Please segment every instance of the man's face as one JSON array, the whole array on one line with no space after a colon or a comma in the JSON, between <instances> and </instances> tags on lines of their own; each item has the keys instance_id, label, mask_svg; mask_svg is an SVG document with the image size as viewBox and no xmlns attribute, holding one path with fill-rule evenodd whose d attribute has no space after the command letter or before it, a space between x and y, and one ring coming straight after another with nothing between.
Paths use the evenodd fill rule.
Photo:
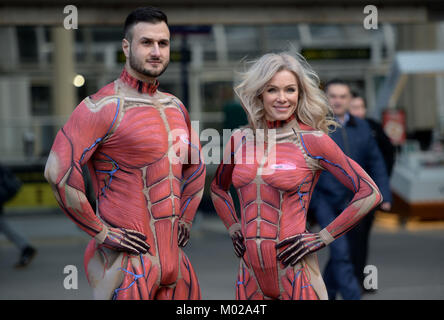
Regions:
<instances>
[{"instance_id":1,"label":"man's face","mask_svg":"<svg viewBox=\"0 0 444 320\"><path fill-rule=\"evenodd\" d=\"M328 86L326 94L333 111L336 116L341 117L348 111L350 104L351 98L352 98L350 90L347 85L339 84L332 84Z\"/></svg>"},{"instance_id":2,"label":"man's face","mask_svg":"<svg viewBox=\"0 0 444 320\"><path fill-rule=\"evenodd\" d=\"M130 67L134 71L150 78L156 78L164 72L168 65L170 57L170 33L167 25L164 21L157 23L152 23L140 22L133 26L131 31L132 35L132 39L130 43L127 39L123 39L122 47Z\"/></svg>"},{"instance_id":3,"label":"man's face","mask_svg":"<svg viewBox=\"0 0 444 320\"><path fill-rule=\"evenodd\" d=\"M366 109L364 101L361 97L355 97L357 98L352 98L350 105L350 109L349 110L352 115L359 118L364 119L366 115Z\"/></svg>"}]
</instances>

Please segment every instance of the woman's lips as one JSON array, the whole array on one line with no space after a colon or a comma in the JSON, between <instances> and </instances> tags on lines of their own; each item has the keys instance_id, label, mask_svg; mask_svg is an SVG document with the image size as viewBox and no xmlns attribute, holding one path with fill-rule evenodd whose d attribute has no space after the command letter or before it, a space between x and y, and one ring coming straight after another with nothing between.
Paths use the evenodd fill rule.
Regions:
<instances>
[{"instance_id":1,"label":"woman's lips","mask_svg":"<svg viewBox=\"0 0 444 320\"><path fill-rule=\"evenodd\" d=\"M289 110L290 106L274 106L274 110L275 108L276 110L281 112L285 112Z\"/></svg>"}]
</instances>

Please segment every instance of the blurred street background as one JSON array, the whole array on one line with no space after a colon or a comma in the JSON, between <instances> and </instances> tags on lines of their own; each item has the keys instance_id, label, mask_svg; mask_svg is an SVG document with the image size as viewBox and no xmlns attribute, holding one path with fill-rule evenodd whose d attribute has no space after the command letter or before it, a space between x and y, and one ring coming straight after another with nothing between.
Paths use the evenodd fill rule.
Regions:
<instances>
[{"instance_id":1,"label":"blurred street background","mask_svg":"<svg viewBox=\"0 0 444 320\"><path fill-rule=\"evenodd\" d=\"M92 292L87 281L83 265L83 254L89 238L62 214L16 215L10 219L12 225L22 233L27 235L39 251L32 263L24 269L16 269L12 267L18 258L18 250L3 237L0 237L0 299L92 299ZM375 293L363 295L362 299L380 299L384 300L403 299L421 299L444 300L444 279L442 272L444 265L444 251L442 247L444 240L444 223L411 223L401 229L392 218L381 218L376 221L370 240L371 244L368 264L375 266L377 271L377 289ZM216 217L199 213L189 243L185 250L197 274L202 293L202 298L206 300L229 300L235 298L235 284L238 268L238 260L234 253L231 241L221 221ZM67 265L75 266L78 272L78 289L65 289L64 281L68 274L63 271ZM328 249L323 248L318 254L321 270L323 270L328 257Z\"/></svg>"},{"instance_id":2,"label":"blurred street background","mask_svg":"<svg viewBox=\"0 0 444 320\"><path fill-rule=\"evenodd\" d=\"M199 121L199 131L212 127L222 135L223 128L234 128L245 123L243 112L233 93L233 86L245 62L269 52L287 51L302 54L320 77L322 85L336 77L351 83L353 91L365 98L369 117L380 123L396 149L396 160L391 178L391 186L394 202L390 212L377 212L370 240L369 264L376 266L378 274L378 288L375 293L363 295L363 299L444 299L444 249L444 65L444 5L442 1L393 0L368 2L359 0L326 1L286 0L225 0L205 1L189 0L121 1L113 0L49 1L1 0L0 5L0 40L2 44L2 58L0 62L0 163L11 168L23 183L19 193L4 206L5 219L39 251L27 268L14 269L21 252L0 233L0 299L92 299L83 266L83 253L89 237L78 229L59 209L51 190L43 176L44 165L56 134L79 102L119 76L126 61L121 46L124 19L134 9L148 4L159 7L168 15L171 33L171 61L167 70L159 79L161 90L172 93L182 100L190 113L191 120ZM214 211L209 194L209 185L218 163L207 165L207 185L186 252L197 272L204 299L233 299L238 262L233 252L230 238ZM78 289L66 290L62 284L66 276L63 271L68 264L78 269ZM321 271L328 258L328 248L318 253ZM222 141L202 141L202 145L222 147Z\"/></svg>"}]
</instances>

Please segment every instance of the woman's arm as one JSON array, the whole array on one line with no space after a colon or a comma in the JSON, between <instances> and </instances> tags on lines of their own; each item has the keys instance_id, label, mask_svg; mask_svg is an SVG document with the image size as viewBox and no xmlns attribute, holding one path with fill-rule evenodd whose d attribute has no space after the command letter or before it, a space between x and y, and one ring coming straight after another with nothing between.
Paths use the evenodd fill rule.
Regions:
<instances>
[{"instance_id":1,"label":"woman's arm","mask_svg":"<svg viewBox=\"0 0 444 320\"><path fill-rule=\"evenodd\" d=\"M325 228L318 233L307 233L298 235L282 240L276 247L281 248L286 245L291 244L284 250L278 254L278 259L282 260L285 265L289 264L294 265L306 254L316 251L330 243L344 234L358 223L362 218L382 201L381 195L375 183L363 169L354 161L346 156L331 138L324 134L314 133L308 133L304 134L300 134L301 143L307 155L312 158L318 160L320 165L336 177L341 183L354 192L354 196L344 211Z\"/></svg>"},{"instance_id":2,"label":"woman's arm","mask_svg":"<svg viewBox=\"0 0 444 320\"><path fill-rule=\"evenodd\" d=\"M211 197L217 213L222 220L225 226L228 230L233 242L235 252L238 257L242 257L245 251L244 238L241 231L241 227L235 209L234 203L229 190L232 180L232 173L235 165L234 162L234 150L236 150L236 142L238 142L235 133L230 139L225 149L223 160L218 167L214 178L211 185Z\"/></svg>"}]
</instances>

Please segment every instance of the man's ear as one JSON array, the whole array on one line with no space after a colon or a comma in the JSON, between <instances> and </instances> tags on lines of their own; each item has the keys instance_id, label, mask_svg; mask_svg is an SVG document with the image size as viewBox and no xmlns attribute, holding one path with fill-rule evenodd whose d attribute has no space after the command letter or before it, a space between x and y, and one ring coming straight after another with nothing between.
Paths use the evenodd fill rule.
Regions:
<instances>
[{"instance_id":1,"label":"man's ear","mask_svg":"<svg viewBox=\"0 0 444 320\"><path fill-rule=\"evenodd\" d=\"M126 58L128 59L130 55L130 45L131 45L130 41L129 41L125 38L123 38L122 41L122 48Z\"/></svg>"}]
</instances>

